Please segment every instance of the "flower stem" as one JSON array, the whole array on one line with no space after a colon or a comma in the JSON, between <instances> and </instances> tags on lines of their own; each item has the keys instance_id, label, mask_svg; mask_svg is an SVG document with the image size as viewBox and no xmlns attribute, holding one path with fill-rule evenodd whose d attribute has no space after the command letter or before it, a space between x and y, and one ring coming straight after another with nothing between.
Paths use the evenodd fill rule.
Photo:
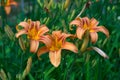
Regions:
<instances>
[{"instance_id":1,"label":"flower stem","mask_svg":"<svg viewBox=\"0 0 120 80\"><path fill-rule=\"evenodd\" d=\"M91 3L89 0L87 3L85 3L82 9L79 14L78 14L76 18L81 16L81 15L85 10L85 9L89 7Z\"/></svg>"},{"instance_id":2,"label":"flower stem","mask_svg":"<svg viewBox=\"0 0 120 80\"><path fill-rule=\"evenodd\" d=\"M85 10L86 9L86 5L85 3L82 9L79 14L78 14L76 18L80 16Z\"/></svg>"}]
</instances>

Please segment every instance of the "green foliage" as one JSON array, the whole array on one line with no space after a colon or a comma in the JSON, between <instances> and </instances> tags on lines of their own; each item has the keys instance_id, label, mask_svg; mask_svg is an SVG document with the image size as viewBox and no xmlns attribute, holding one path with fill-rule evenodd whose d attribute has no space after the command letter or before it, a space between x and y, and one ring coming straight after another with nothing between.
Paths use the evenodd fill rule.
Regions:
<instances>
[{"instance_id":1,"label":"green foliage","mask_svg":"<svg viewBox=\"0 0 120 80\"><path fill-rule=\"evenodd\" d=\"M104 25L110 32L110 36L107 40L104 35L100 33L99 35L99 39L96 44L93 44L93 45L97 46L105 52L109 57L109 59L105 59L99 55L94 51L87 51L83 54L79 53L75 54L69 51L63 50L62 55L61 64L56 68L52 66L49 60L48 53L47 54L43 54L39 60L36 54L29 53L29 47L27 43L28 42L23 39L25 45L26 43L26 50L24 51L22 50L16 37L14 40L10 38L6 32L3 27L6 25L10 26L14 34L17 32L15 28L15 26L26 18L27 19L37 20L41 22L41 24L46 24L49 28L51 33L54 30L61 30L65 32L71 33L75 33L75 28L73 28L72 32L69 28L69 24L72 20L76 18L76 17L82 9L87 0L71 0L69 5L65 10L64 5L65 1L63 0L53 0L53 2L48 8L49 0L30 0L25 1L26 5L24 6L26 11L22 11L19 13L16 12L16 20L14 24L9 22L9 18L8 20L2 19L8 17L2 13L3 14L0 14L1 18L0 19L2 22L2 26L0 23L0 79L2 79L1 76L1 70L3 69L8 80L19 80L27 64L27 60L31 55L33 59L31 69L29 73L26 77L25 80L119 80L120 78L120 18L119 20L120 14L120 0L98 0L98 2L95 0L91 0L91 2L90 6L86 8L84 12L82 13L81 17L87 16L91 18L93 17L99 20L99 25ZM0 7L0 11L2 11L2 7ZM75 40L70 40L74 43ZM78 44L82 44L79 41ZM12 14L9 15L13 16Z\"/></svg>"}]
</instances>

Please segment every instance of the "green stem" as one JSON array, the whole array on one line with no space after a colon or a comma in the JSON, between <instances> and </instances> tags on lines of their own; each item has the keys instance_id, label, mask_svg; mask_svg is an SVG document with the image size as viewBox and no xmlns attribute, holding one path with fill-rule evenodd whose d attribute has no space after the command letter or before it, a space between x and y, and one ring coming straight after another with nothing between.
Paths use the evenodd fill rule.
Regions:
<instances>
[{"instance_id":1,"label":"green stem","mask_svg":"<svg viewBox=\"0 0 120 80\"><path fill-rule=\"evenodd\" d=\"M86 60L86 80L90 80L90 61L89 63L90 59L90 56L88 52Z\"/></svg>"},{"instance_id":2,"label":"green stem","mask_svg":"<svg viewBox=\"0 0 120 80\"><path fill-rule=\"evenodd\" d=\"M23 57L25 52L23 50L22 56L21 54L21 58L20 69L20 73L22 73L23 61ZM22 76L21 74L19 80L22 80Z\"/></svg>"},{"instance_id":3,"label":"green stem","mask_svg":"<svg viewBox=\"0 0 120 80\"><path fill-rule=\"evenodd\" d=\"M86 4L85 3L82 9L79 14L78 14L76 18L79 17L80 17L80 15L84 12L86 8Z\"/></svg>"}]
</instances>

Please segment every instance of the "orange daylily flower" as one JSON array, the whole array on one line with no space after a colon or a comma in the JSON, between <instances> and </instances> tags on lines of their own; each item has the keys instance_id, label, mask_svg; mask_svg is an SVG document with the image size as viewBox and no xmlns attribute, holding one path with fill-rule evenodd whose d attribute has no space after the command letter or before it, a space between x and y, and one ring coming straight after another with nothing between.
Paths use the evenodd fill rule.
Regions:
<instances>
[{"instance_id":1,"label":"orange daylily flower","mask_svg":"<svg viewBox=\"0 0 120 80\"><path fill-rule=\"evenodd\" d=\"M75 53L79 52L78 51L77 47L72 43L66 41L66 38L72 36L69 34L63 33L60 31L54 31L53 30L52 35L43 36L47 38L43 38L42 42L43 41L46 45L47 46L42 47L38 50L38 54L37 52L38 57L44 53L49 52L49 54L50 62L56 67L58 67L60 63L61 59L61 51L62 49L66 49L74 52Z\"/></svg>"},{"instance_id":2,"label":"orange daylily flower","mask_svg":"<svg viewBox=\"0 0 120 80\"><path fill-rule=\"evenodd\" d=\"M17 39L20 35L27 34L27 36L30 40L30 52L36 52L38 48L39 44L39 40L40 42L42 35L43 37L45 33L49 31L50 30L46 27L48 26L42 25L41 26L39 21L34 21L28 20L28 22L22 22L19 24L17 24L23 27L23 28L21 31L20 29L16 35Z\"/></svg>"},{"instance_id":3,"label":"orange daylily flower","mask_svg":"<svg viewBox=\"0 0 120 80\"><path fill-rule=\"evenodd\" d=\"M5 0L2 0L0 5L5 7L5 11L7 15L10 13L11 9L11 5L18 6L18 3L16 1L12 0L7 0L6 4L4 1Z\"/></svg>"},{"instance_id":4,"label":"orange daylily flower","mask_svg":"<svg viewBox=\"0 0 120 80\"><path fill-rule=\"evenodd\" d=\"M91 40L94 44L97 40L98 38L98 36L97 32L103 32L108 38L109 36L109 31L103 26L97 26L99 22L95 19L94 18L90 19L87 17L83 17L85 18L77 18L70 23L70 25L76 25L77 26L76 33L77 37L80 39L82 39L83 36L86 31L88 31L90 35L91 39Z\"/></svg>"}]
</instances>

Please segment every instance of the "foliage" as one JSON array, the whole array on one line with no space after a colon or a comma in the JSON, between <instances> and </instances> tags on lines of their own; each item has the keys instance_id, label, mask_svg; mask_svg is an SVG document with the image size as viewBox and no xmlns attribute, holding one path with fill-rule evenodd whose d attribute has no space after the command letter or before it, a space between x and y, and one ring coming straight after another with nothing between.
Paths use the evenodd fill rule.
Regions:
<instances>
[{"instance_id":1,"label":"foliage","mask_svg":"<svg viewBox=\"0 0 120 80\"><path fill-rule=\"evenodd\" d=\"M46 24L50 30L50 33L55 30L61 30L64 32L75 34L75 27L73 27L73 30L70 30L70 22L76 18L76 17L82 9L84 5L89 1L85 0L72 0L68 3L67 7L63 6L65 5L65 0L30 0L32 1L26 0L24 4L19 5L18 8L19 9L15 14L15 16L13 14L12 10L9 15L2 14L6 12L4 11L2 6L0 6L0 19L2 24L0 24L0 78L2 79L1 75L2 76L7 80L7 79L14 80L21 79L20 77L22 76L26 67L28 58L32 55L32 61L30 71L27 76L26 74L25 80L85 80L119 80L120 78L120 46L120 42L119 44L120 38L120 18L120 9L119 11L120 5L119 6L120 0L91 0L89 5L84 11L81 15L80 17L82 17L86 16L90 18L94 17L95 18L99 21L99 25L103 25L108 29L110 33L110 37L108 38L105 37L104 34L99 34L99 38L96 44L89 43L89 46L93 45L98 47L104 51L109 57L109 59L105 59L99 55L94 51L87 51L83 53L79 52L78 54L73 54L75 53L65 50L63 50L62 55L61 64L56 68L52 66L49 59L48 54L44 54L39 58L38 59L37 55L29 52L29 44L27 38L26 40L26 36L22 36L23 41L20 43L19 39L15 38L16 28L17 24L18 24L26 19L31 19L37 21L37 20L41 22L41 24ZM72 39L74 40L69 40L71 41L77 45L82 44L78 40L76 44L76 40ZM18 44L21 44L25 46L25 50L21 48L22 47ZM15 17L15 20L13 21L9 20L13 17ZM21 6L24 6L24 8L20 10ZM80 49L79 45L77 49ZM18 0L19 4L20 4L19 0ZM10 27L8 30L8 26ZM43 44L39 45L42 46ZM49 1L54 1L52 2Z\"/></svg>"}]
</instances>

